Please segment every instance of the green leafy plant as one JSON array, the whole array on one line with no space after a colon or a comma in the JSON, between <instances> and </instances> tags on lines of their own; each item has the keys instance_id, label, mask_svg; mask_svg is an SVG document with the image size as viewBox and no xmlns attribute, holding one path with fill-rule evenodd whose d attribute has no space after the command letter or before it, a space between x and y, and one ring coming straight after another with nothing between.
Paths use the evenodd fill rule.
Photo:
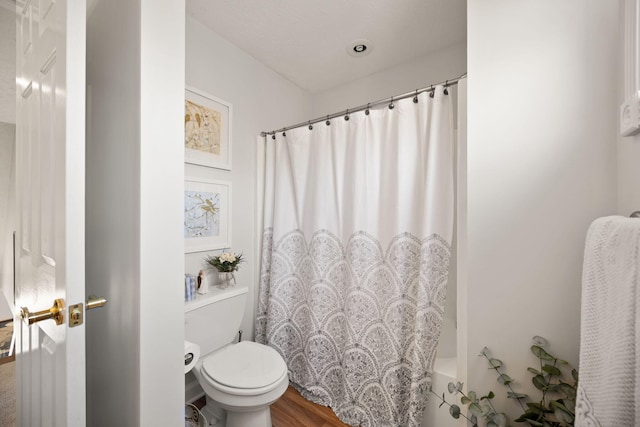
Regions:
<instances>
[{"instance_id":1,"label":"green leafy plant","mask_svg":"<svg viewBox=\"0 0 640 427\"><path fill-rule=\"evenodd\" d=\"M217 256L208 256L205 260L209 267L215 269L220 272L231 272L235 271L239 268L239 264L244 261L242 253L238 254L235 254L231 252L224 252Z\"/></svg>"},{"instance_id":2,"label":"green leafy plant","mask_svg":"<svg viewBox=\"0 0 640 427\"><path fill-rule=\"evenodd\" d=\"M543 337L535 336L531 348L532 354L539 360L539 367L526 369L533 375L531 380L534 386L541 394L540 399L532 399L526 394L517 392L512 388L513 379L504 372L502 361L491 356L487 347L483 348L479 355L487 360L490 369L495 370L498 382L507 388L507 397L516 401L523 413L513 422L520 423L527 423L531 426L538 427L558 427L573 426L575 418L575 403L578 378L578 372L570 366L568 362L558 358L548 351L548 343ZM455 383L451 382L447 385L449 393L460 396L460 402L463 406L467 406L469 416L465 415L458 404L446 402L445 394L440 395L431 390L441 401L440 406L447 405L451 416L457 419L462 417L475 427L479 426L478 421L482 419L487 427L509 427L509 420L505 413L497 411L492 402L495 395L492 391L485 395L480 397L473 390L465 394L463 390L463 384L459 382ZM567 371L570 371L571 380L567 380Z\"/></svg>"}]
</instances>

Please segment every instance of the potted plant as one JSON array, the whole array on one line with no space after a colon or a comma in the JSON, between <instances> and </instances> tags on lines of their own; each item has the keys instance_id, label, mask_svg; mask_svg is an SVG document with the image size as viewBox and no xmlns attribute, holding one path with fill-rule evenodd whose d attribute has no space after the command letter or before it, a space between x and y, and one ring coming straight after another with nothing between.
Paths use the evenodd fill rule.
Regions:
<instances>
[{"instance_id":1,"label":"potted plant","mask_svg":"<svg viewBox=\"0 0 640 427\"><path fill-rule=\"evenodd\" d=\"M239 264L244 261L242 253L238 254L231 252L224 252L216 256L209 256L204 260L210 269L215 269L218 273L218 287L223 289L229 286L232 279L234 283L236 283L234 274L233 273L239 269Z\"/></svg>"}]
</instances>

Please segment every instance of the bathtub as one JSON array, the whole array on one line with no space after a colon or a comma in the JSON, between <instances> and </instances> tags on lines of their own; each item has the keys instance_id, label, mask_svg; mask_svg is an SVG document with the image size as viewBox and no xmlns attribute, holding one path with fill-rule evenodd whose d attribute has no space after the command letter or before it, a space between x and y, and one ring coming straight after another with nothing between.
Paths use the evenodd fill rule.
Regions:
<instances>
[{"instance_id":1,"label":"bathtub","mask_svg":"<svg viewBox=\"0 0 640 427\"><path fill-rule=\"evenodd\" d=\"M432 389L441 395L444 391L447 402L452 403L457 399L447 391L448 382L457 382L456 332L455 319L444 318L443 325L438 350L434 365L434 371L432 381ZM442 401L430 393L429 399L421 427L461 427L465 426L464 419L460 419L456 420L450 416L447 404L438 409L438 407Z\"/></svg>"}]
</instances>

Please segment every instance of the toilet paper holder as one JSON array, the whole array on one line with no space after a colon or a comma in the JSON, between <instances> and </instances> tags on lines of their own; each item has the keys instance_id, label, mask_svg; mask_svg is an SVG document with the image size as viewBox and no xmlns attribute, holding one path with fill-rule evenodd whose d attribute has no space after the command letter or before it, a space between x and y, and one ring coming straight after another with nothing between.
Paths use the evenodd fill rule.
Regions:
<instances>
[{"instance_id":1,"label":"toilet paper holder","mask_svg":"<svg viewBox=\"0 0 640 427\"><path fill-rule=\"evenodd\" d=\"M187 366L192 362L194 358L194 354L192 352L188 352L190 353L185 354L184 358L185 362L184 361L185 366Z\"/></svg>"},{"instance_id":2,"label":"toilet paper holder","mask_svg":"<svg viewBox=\"0 0 640 427\"><path fill-rule=\"evenodd\" d=\"M184 358L184 368L185 374L190 371L191 371L198 361L200 356L200 350L199 346L191 342L185 341Z\"/></svg>"}]
</instances>

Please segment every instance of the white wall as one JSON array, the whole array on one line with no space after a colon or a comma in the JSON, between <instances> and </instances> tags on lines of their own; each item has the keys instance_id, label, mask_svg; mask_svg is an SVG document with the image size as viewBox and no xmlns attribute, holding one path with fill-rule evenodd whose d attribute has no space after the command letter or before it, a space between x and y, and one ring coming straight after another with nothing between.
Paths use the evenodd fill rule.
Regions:
<instances>
[{"instance_id":1,"label":"white wall","mask_svg":"<svg viewBox=\"0 0 640 427\"><path fill-rule=\"evenodd\" d=\"M630 137L624 137L618 136L618 213L625 216L640 210L640 134ZM623 31L620 31L619 63L620 67L619 80L619 93L618 104L622 104L624 97L624 52L623 48L624 42L624 36ZM620 5L619 9L620 22L624 22L624 0L619 0Z\"/></svg>"},{"instance_id":2,"label":"white wall","mask_svg":"<svg viewBox=\"0 0 640 427\"><path fill-rule=\"evenodd\" d=\"M184 381L184 305L182 299L184 295L183 220L183 206L184 194L182 177L183 167L185 52L185 0L165 0L159 8L156 0L141 0L140 91L140 280L140 351L139 360L141 382L140 399L140 426L181 425L184 421L183 411Z\"/></svg>"},{"instance_id":3,"label":"white wall","mask_svg":"<svg viewBox=\"0 0 640 427\"><path fill-rule=\"evenodd\" d=\"M640 135L628 138L620 138L618 145L618 214L623 215L629 215L633 212L640 210Z\"/></svg>"},{"instance_id":4,"label":"white wall","mask_svg":"<svg viewBox=\"0 0 640 427\"><path fill-rule=\"evenodd\" d=\"M0 0L0 122L11 123L15 123L16 119L16 85L15 81L16 73L16 23L15 4L4 0Z\"/></svg>"},{"instance_id":5,"label":"white wall","mask_svg":"<svg viewBox=\"0 0 640 427\"><path fill-rule=\"evenodd\" d=\"M130 77L139 74L139 6L132 2L117 8L117 2L102 2L88 15L87 32L87 99L86 266L86 294L104 295L109 301L105 307L88 314L86 325L87 359L87 424L99 426L135 424L139 418L138 398L140 386L138 361L140 328L138 319L139 297L139 157L139 80ZM118 51L118 44L131 47ZM114 31L113 22L118 22L118 32ZM118 175L112 173L116 164L119 169Z\"/></svg>"},{"instance_id":6,"label":"white wall","mask_svg":"<svg viewBox=\"0 0 640 427\"><path fill-rule=\"evenodd\" d=\"M364 104L425 87L425 86L458 77L466 71L466 41L441 49L423 57L390 68L360 79L314 95L313 100L313 117L308 117L309 119L345 110L351 107L356 107Z\"/></svg>"},{"instance_id":7,"label":"white wall","mask_svg":"<svg viewBox=\"0 0 640 427\"><path fill-rule=\"evenodd\" d=\"M478 0L468 2L468 64L469 68L468 125L468 386L482 393L492 389L499 395L506 395L477 353L486 345L504 362L510 375L518 380L517 389L530 389L530 376L525 369L535 360L528 350L533 335L541 335L549 339L553 351L576 366L578 358L582 259L587 228L595 218L616 212L617 52L617 3L597 0L568 0L561 2L550 0ZM503 407L515 410L515 403L504 403Z\"/></svg>"},{"instance_id":8,"label":"white wall","mask_svg":"<svg viewBox=\"0 0 640 427\"><path fill-rule=\"evenodd\" d=\"M13 232L15 228L15 124L0 122L0 320L5 320L13 317L12 307L13 303Z\"/></svg>"},{"instance_id":9,"label":"white wall","mask_svg":"<svg viewBox=\"0 0 640 427\"><path fill-rule=\"evenodd\" d=\"M86 281L87 294L105 295L109 303L103 308L87 313L87 426L132 425L181 425L183 405L183 289L182 208L184 65L184 0L165 1L161 9L151 0L101 0L90 9L87 26L87 81L88 87L87 136Z\"/></svg>"},{"instance_id":10,"label":"white wall","mask_svg":"<svg viewBox=\"0 0 640 427\"><path fill-rule=\"evenodd\" d=\"M13 268L12 245L12 232L15 224L13 215L15 192L14 188L15 144L16 90L15 78L16 74L16 29L15 25L16 16L9 4L0 4L0 320L11 318L13 314L11 308L13 304Z\"/></svg>"},{"instance_id":11,"label":"white wall","mask_svg":"<svg viewBox=\"0 0 640 427\"><path fill-rule=\"evenodd\" d=\"M259 233L256 226L256 144L259 133L308 119L310 112L310 99L309 94L262 64L188 15L187 19L186 84L231 103L233 107L232 130L232 170L228 171L193 165L185 165L185 175L232 181L232 251L244 253L246 260L236 274L237 282L249 285L249 296L242 327L245 339L253 339L255 312L255 299L259 274L259 260L255 248L255 240ZM203 260L208 253L185 254L185 272L196 273L204 267Z\"/></svg>"},{"instance_id":12,"label":"white wall","mask_svg":"<svg viewBox=\"0 0 640 427\"><path fill-rule=\"evenodd\" d=\"M640 134L630 137L618 137L618 213L622 215L628 215L633 212L640 210ZM619 94L618 103L622 104L624 97L624 52L623 48L624 38L624 34L620 30L620 55ZM623 23L624 11L624 0L619 0L620 6L620 19Z\"/></svg>"}]
</instances>

